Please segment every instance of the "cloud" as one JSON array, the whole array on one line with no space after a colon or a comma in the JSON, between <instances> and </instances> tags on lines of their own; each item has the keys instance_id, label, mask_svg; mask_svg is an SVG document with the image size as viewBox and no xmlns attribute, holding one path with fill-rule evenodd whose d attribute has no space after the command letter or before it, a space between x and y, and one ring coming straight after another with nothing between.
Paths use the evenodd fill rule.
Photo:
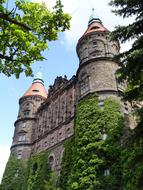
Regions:
<instances>
[{"instance_id":1,"label":"cloud","mask_svg":"<svg viewBox=\"0 0 143 190\"><path fill-rule=\"evenodd\" d=\"M0 154L1 152L0 161L0 183L3 175L3 173L5 169L6 164L8 160L10 153L10 148L6 145L0 144Z\"/></svg>"},{"instance_id":2,"label":"cloud","mask_svg":"<svg viewBox=\"0 0 143 190\"><path fill-rule=\"evenodd\" d=\"M96 0L72 0L68 1L66 0L62 0L62 2L64 6L64 11L69 13L72 17L70 30L64 32L64 44L69 47L73 48L74 45L74 48L76 44L78 39L80 38L86 29L87 27L89 17L91 13L92 8L94 8L96 13L103 22L103 23L105 26L107 28L112 31L116 25L125 24L125 25L131 22L133 20L131 19L123 19L120 17L115 16L111 11L112 9L114 9L107 4L111 1L109 0L100 0L102 1ZM45 2L51 9L55 4L56 0L32 0L35 2ZM126 46L128 47L123 47L126 49L128 49L129 45Z\"/></svg>"}]
</instances>

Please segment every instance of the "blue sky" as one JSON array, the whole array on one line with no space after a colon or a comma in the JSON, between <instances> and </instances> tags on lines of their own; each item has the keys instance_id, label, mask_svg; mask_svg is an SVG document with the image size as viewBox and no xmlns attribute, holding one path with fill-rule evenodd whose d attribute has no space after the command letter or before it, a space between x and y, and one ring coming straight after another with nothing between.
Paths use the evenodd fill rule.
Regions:
<instances>
[{"instance_id":1,"label":"blue sky","mask_svg":"<svg viewBox=\"0 0 143 190\"><path fill-rule=\"evenodd\" d=\"M47 60L42 62L35 62L32 66L34 73L38 72L40 67L43 74L46 89L48 89L48 86L53 83L56 76L63 76L66 74L69 79L75 74L78 67L78 59L76 53L76 44L79 37L83 34L87 27L88 19L91 13L91 9L95 8L96 13L103 22L103 23L109 30L113 30L114 26L120 24L126 24L130 22L130 20L123 20L111 13L111 8L107 5L110 0L71 0L69 1L65 0L61 0L65 6L65 11L69 12L73 17L71 21L71 30L59 35L58 41L52 42L49 45L49 50L44 51L44 54ZM19 98L21 97L31 84L33 79L30 77L26 77L22 74L18 80L14 76L9 78L1 74L0 87L1 87L0 100L1 109L0 110L0 127L1 131L0 136L0 151L2 155L0 159L0 180L1 178L5 164L8 158L10 145L11 146L14 129L14 123L16 120L19 108L18 103ZM45 0L45 2L49 4L51 8L56 0ZM122 49L128 49L129 44L125 44ZM12 1L13 0L9 1L9 6L11 6ZM39 0L33 0L36 1L41 1Z\"/></svg>"}]
</instances>

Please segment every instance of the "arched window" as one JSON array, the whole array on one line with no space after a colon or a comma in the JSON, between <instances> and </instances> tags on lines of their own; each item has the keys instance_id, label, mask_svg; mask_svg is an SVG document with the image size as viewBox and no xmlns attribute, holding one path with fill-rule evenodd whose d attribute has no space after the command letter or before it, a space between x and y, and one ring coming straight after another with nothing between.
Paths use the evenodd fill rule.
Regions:
<instances>
[{"instance_id":1,"label":"arched window","mask_svg":"<svg viewBox=\"0 0 143 190\"><path fill-rule=\"evenodd\" d=\"M53 154L49 156L49 164L52 170L53 168L54 170L55 162L54 164L55 160L54 155Z\"/></svg>"}]
</instances>

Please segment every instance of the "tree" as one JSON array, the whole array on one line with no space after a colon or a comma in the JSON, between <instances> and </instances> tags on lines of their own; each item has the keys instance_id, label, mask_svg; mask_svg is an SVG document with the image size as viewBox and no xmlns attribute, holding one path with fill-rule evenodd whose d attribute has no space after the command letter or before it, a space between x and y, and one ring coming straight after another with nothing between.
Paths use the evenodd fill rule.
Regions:
<instances>
[{"instance_id":1,"label":"tree","mask_svg":"<svg viewBox=\"0 0 143 190\"><path fill-rule=\"evenodd\" d=\"M8 76L14 75L18 78L21 72L24 72L27 76L32 74L31 64L35 61L40 61L44 60L42 53L48 46L47 41L57 40L58 36L58 32L63 32L70 27L69 20L70 22L70 16L63 12L63 6L60 0L57 0L56 4L52 11L49 10L44 3L40 3L42 4L32 2L29 0L15 0L15 7L11 11L6 8L6 0L0 0L0 39L1 43L0 50L0 72Z\"/></svg>"},{"instance_id":2,"label":"tree","mask_svg":"<svg viewBox=\"0 0 143 190\"><path fill-rule=\"evenodd\" d=\"M133 15L134 20L132 23L126 26L117 26L115 30L115 31L112 32L112 39L120 40L122 44L123 43L129 40L133 40L134 41L132 47L127 51L122 53L117 57L119 61L119 63L121 67L118 71L117 73L119 78L119 80L126 80L128 84L125 93L124 98L130 101L136 100L134 101L142 101L143 99L143 1L141 0L112 0L110 3L111 7L112 5L116 9L112 11L117 15L121 16L124 18L132 17ZM140 108L140 113L142 113L142 111Z\"/></svg>"}]
</instances>

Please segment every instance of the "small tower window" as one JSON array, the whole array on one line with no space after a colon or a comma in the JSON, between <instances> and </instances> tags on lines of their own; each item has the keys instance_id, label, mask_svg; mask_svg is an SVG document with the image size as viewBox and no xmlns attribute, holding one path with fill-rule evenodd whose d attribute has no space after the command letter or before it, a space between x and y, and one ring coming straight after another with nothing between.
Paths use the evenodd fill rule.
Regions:
<instances>
[{"instance_id":1,"label":"small tower window","mask_svg":"<svg viewBox=\"0 0 143 190\"><path fill-rule=\"evenodd\" d=\"M21 128L25 128L26 127L26 123L24 122L25 123L20 123L19 127Z\"/></svg>"},{"instance_id":2,"label":"small tower window","mask_svg":"<svg viewBox=\"0 0 143 190\"><path fill-rule=\"evenodd\" d=\"M27 117L29 116L30 112L31 111L27 110L23 112L24 116Z\"/></svg>"},{"instance_id":3,"label":"small tower window","mask_svg":"<svg viewBox=\"0 0 143 190\"><path fill-rule=\"evenodd\" d=\"M93 47L97 47L98 45L97 46L97 41L93 41Z\"/></svg>"},{"instance_id":4,"label":"small tower window","mask_svg":"<svg viewBox=\"0 0 143 190\"><path fill-rule=\"evenodd\" d=\"M21 159L22 157L22 152L23 151L19 150L17 155L17 159Z\"/></svg>"},{"instance_id":5,"label":"small tower window","mask_svg":"<svg viewBox=\"0 0 143 190\"><path fill-rule=\"evenodd\" d=\"M26 135L24 134L20 134L18 138L18 140L19 142L27 140L26 139Z\"/></svg>"},{"instance_id":6,"label":"small tower window","mask_svg":"<svg viewBox=\"0 0 143 190\"><path fill-rule=\"evenodd\" d=\"M110 171L109 168L106 168L104 171L104 176L109 176L110 175Z\"/></svg>"}]
</instances>

